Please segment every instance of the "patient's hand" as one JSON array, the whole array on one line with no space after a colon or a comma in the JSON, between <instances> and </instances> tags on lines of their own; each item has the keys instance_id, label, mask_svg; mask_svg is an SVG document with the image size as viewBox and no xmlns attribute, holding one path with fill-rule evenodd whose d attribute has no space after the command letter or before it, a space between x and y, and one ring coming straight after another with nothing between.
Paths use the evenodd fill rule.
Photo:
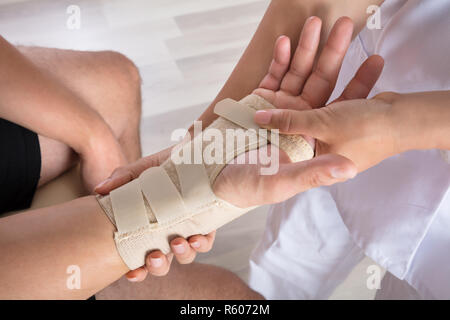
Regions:
<instances>
[{"instance_id":1,"label":"patient's hand","mask_svg":"<svg viewBox=\"0 0 450 320\"><path fill-rule=\"evenodd\" d=\"M274 58L266 76L255 93L263 97L279 108L308 109L323 106L329 98L332 92L353 31L353 25L350 19L342 18L337 21L324 48L315 68L313 66L320 36L321 22L316 16L306 22L300 38L298 47L290 64L290 40L286 37L280 37L275 44ZM338 155L327 155L299 163L290 163L286 155L280 151L280 169L276 175L260 176L259 165L227 165L217 178L213 187L216 195L238 206L244 207L282 201L302 191L321 185L327 185L353 177L356 173L356 168L350 160ZM95 191L104 194L137 177L145 169L159 164L169 156L170 148L156 155L142 159L134 164L115 171L111 179ZM208 251L211 247L214 239L214 233L207 236L196 235L186 240L179 237L171 242L171 248L180 263L189 263L194 260L196 252ZM163 275L168 272L173 253L166 256L157 250L147 255L146 266L129 272L126 276L134 281L143 280L148 271L155 275ZM371 74L364 77L358 76L368 88L361 89L360 81L355 81L346 95L353 98L361 98L367 95L379 75L379 68L373 68L374 64L369 61L364 64L358 74ZM249 153L239 156L246 157Z\"/></svg>"},{"instance_id":2,"label":"patient's hand","mask_svg":"<svg viewBox=\"0 0 450 320\"><path fill-rule=\"evenodd\" d=\"M210 250L213 244L215 236L215 231L207 235L194 235L188 239L180 238L173 239L170 244L173 253L165 255L159 251L154 251L149 254L146 259L146 266L128 272L126 276L130 281L141 281L145 279L148 272L156 276L162 276L167 274L174 255L179 263L184 264L190 263L195 259L197 252L206 252ZM145 170L152 167L161 165L170 155L171 147L154 154L143 158L131 164L120 167L113 171L109 178L96 187L95 191L100 194L107 194L111 191L137 178Z\"/></svg>"},{"instance_id":3,"label":"patient's hand","mask_svg":"<svg viewBox=\"0 0 450 320\"><path fill-rule=\"evenodd\" d=\"M320 41L321 21L318 17L310 17L305 24L299 39L297 47L291 61L291 50L290 39L285 36L279 37L275 44L273 58L267 74L254 92L269 101L277 108L287 109L302 110L321 107L325 105L334 89L339 72L345 55L351 41L353 26L351 19L344 17L337 20L318 58L316 57Z\"/></svg>"}]
</instances>

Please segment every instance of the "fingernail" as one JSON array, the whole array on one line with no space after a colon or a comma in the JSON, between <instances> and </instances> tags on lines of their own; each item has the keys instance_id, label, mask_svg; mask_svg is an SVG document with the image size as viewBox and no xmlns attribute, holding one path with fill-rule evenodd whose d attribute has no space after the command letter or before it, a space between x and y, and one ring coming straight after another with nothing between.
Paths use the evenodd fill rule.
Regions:
<instances>
[{"instance_id":1,"label":"fingernail","mask_svg":"<svg viewBox=\"0 0 450 320\"><path fill-rule=\"evenodd\" d=\"M158 268L162 266L163 262L161 258L151 258L150 261L152 266L156 268Z\"/></svg>"},{"instance_id":2,"label":"fingernail","mask_svg":"<svg viewBox=\"0 0 450 320\"><path fill-rule=\"evenodd\" d=\"M342 168L337 167L339 168L332 168L331 171L331 176L336 179L348 179L353 178L354 175L352 171Z\"/></svg>"},{"instance_id":3,"label":"fingernail","mask_svg":"<svg viewBox=\"0 0 450 320\"><path fill-rule=\"evenodd\" d=\"M175 244L174 246L173 244L173 249L177 254L181 254L185 253L185 248L183 244Z\"/></svg>"},{"instance_id":4,"label":"fingernail","mask_svg":"<svg viewBox=\"0 0 450 320\"><path fill-rule=\"evenodd\" d=\"M127 276L127 280L131 282L137 282L138 280L138 278L136 277L128 278Z\"/></svg>"},{"instance_id":5,"label":"fingernail","mask_svg":"<svg viewBox=\"0 0 450 320\"><path fill-rule=\"evenodd\" d=\"M262 110L258 110L260 111L256 111L254 119L256 120L254 121L260 124L269 124L271 120L272 113L268 111Z\"/></svg>"},{"instance_id":6,"label":"fingernail","mask_svg":"<svg viewBox=\"0 0 450 320\"><path fill-rule=\"evenodd\" d=\"M94 189L95 190L100 188L106 184L106 183L110 181L110 178L107 178L107 179L97 185Z\"/></svg>"},{"instance_id":7,"label":"fingernail","mask_svg":"<svg viewBox=\"0 0 450 320\"><path fill-rule=\"evenodd\" d=\"M190 243L191 246L195 248L199 248L200 247L200 243L197 241L193 241L195 242Z\"/></svg>"}]
</instances>

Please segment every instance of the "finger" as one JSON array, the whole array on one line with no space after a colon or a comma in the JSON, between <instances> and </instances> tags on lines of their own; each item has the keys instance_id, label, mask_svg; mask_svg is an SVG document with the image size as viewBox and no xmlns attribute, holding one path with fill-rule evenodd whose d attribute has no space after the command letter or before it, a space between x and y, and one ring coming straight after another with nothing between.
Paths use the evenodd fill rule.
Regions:
<instances>
[{"instance_id":1,"label":"finger","mask_svg":"<svg viewBox=\"0 0 450 320\"><path fill-rule=\"evenodd\" d=\"M276 41L274 49L273 57L267 74L260 83L259 87L275 91L279 89L282 80L289 66L290 58L290 39L285 36L280 36Z\"/></svg>"},{"instance_id":2,"label":"finger","mask_svg":"<svg viewBox=\"0 0 450 320\"><path fill-rule=\"evenodd\" d=\"M299 95L303 87L311 72L320 40L320 35L322 22L319 18L312 16L306 21L301 33L299 40L298 45L291 63L289 69L283 79L280 88L292 95Z\"/></svg>"},{"instance_id":3,"label":"finger","mask_svg":"<svg viewBox=\"0 0 450 320\"><path fill-rule=\"evenodd\" d=\"M276 91L263 88L257 88L251 93L258 95L263 98L267 101L273 105L275 104L276 96Z\"/></svg>"},{"instance_id":4,"label":"finger","mask_svg":"<svg viewBox=\"0 0 450 320\"><path fill-rule=\"evenodd\" d=\"M94 192L103 195L107 195L110 191L115 189L127 183L136 178L132 171L126 167L120 167L113 171L112 175L105 180L94 188Z\"/></svg>"},{"instance_id":5,"label":"finger","mask_svg":"<svg viewBox=\"0 0 450 320\"><path fill-rule=\"evenodd\" d=\"M147 255L146 260L146 267L149 273L155 276L163 276L167 274L170 268L171 259L169 253L166 257L161 251L154 251Z\"/></svg>"},{"instance_id":6,"label":"finger","mask_svg":"<svg viewBox=\"0 0 450 320\"><path fill-rule=\"evenodd\" d=\"M205 235L207 236L201 235L195 235L189 238L188 241L190 246L197 252L206 252L210 251L213 245L215 237L216 232L215 231Z\"/></svg>"},{"instance_id":7,"label":"finger","mask_svg":"<svg viewBox=\"0 0 450 320\"><path fill-rule=\"evenodd\" d=\"M278 129L280 133L287 134L300 134L310 136L325 141L329 131L328 120L329 116L325 107L321 109L305 110L300 111L288 109L274 109L260 110L255 113L254 120L257 124L264 128L271 129Z\"/></svg>"},{"instance_id":8,"label":"finger","mask_svg":"<svg viewBox=\"0 0 450 320\"><path fill-rule=\"evenodd\" d=\"M349 83L344 90L339 98L337 98L334 102L345 100L366 98L374 86L380 76L384 66L384 60L381 56L377 55L372 55L361 65L354 77Z\"/></svg>"},{"instance_id":9,"label":"finger","mask_svg":"<svg viewBox=\"0 0 450 320\"><path fill-rule=\"evenodd\" d=\"M182 238L177 238L173 240L172 240L170 244L172 251L173 252L176 259L180 264L188 264L194 261L194 260L196 256L196 251L189 245L188 241Z\"/></svg>"},{"instance_id":10,"label":"finger","mask_svg":"<svg viewBox=\"0 0 450 320\"><path fill-rule=\"evenodd\" d=\"M127 183L132 180L137 178L142 172L148 168L160 165L163 160L162 158L166 156L166 154L170 152L168 148L158 153L142 158L135 162L126 166L120 167L114 170L110 177L95 187L94 191L99 194L107 194L111 191Z\"/></svg>"},{"instance_id":11,"label":"finger","mask_svg":"<svg viewBox=\"0 0 450 320\"><path fill-rule=\"evenodd\" d=\"M353 178L358 172L356 165L352 161L345 157L334 154L325 154L307 161L285 164L280 165L280 172L277 178L278 182L276 187L287 191L284 196L287 198L293 196L298 193L305 191L312 188L329 185L347 180Z\"/></svg>"},{"instance_id":12,"label":"finger","mask_svg":"<svg viewBox=\"0 0 450 320\"><path fill-rule=\"evenodd\" d=\"M145 266L144 266L137 269L129 271L126 275L127 280L128 280L131 282L139 282L143 281L146 277L148 273L148 272Z\"/></svg>"},{"instance_id":13,"label":"finger","mask_svg":"<svg viewBox=\"0 0 450 320\"><path fill-rule=\"evenodd\" d=\"M351 41L353 30L353 23L351 19L347 17L342 17L336 22L331 31L328 39L317 62L317 64L305 85L301 94L302 98L310 104L313 108L322 107L328 100L335 86L338 75L344 58Z\"/></svg>"}]
</instances>

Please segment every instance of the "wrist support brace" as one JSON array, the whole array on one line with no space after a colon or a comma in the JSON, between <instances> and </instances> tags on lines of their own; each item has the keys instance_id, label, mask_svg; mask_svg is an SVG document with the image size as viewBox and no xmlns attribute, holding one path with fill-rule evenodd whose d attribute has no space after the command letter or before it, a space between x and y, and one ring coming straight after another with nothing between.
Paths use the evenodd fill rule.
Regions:
<instances>
[{"instance_id":1,"label":"wrist support brace","mask_svg":"<svg viewBox=\"0 0 450 320\"><path fill-rule=\"evenodd\" d=\"M243 145L236 147L235 143L231 144L216 140L220 147L224 161L220 163L212 163L205 158L206 150L211 143L204 138L214 131L220 131L225 137L227 129L256 132L259 128L253 121L253 115L257 110L274 108L270 103L258 96L252 94L237 102L230 99L223 100L216 105L214 112L220 116L198 136L173 148L184 157L189 152L189 163L176 161L171 157L160 166L147 169L136 179L114 190L107 196L97 196L100 205L117 229L114 236L117 249L125 264L131 269L135 269L145 264L146 253L159 249L165 254L170 252L170 240L178 236L186 238L196 234L207 234L254 208L239 208L215 196L211 188L217 176L224 167L238 155L257 148L266 145L268 137L259 136L255 139L246 139ZM302 161L312 158L314 153L310 145L299 135L287 135L279 134L278 147L286 152L292 162ZM201 147L200 159L192 159L192 150ZM215 157L219 152L215 149Z\"/></svg>"}]
</instances>

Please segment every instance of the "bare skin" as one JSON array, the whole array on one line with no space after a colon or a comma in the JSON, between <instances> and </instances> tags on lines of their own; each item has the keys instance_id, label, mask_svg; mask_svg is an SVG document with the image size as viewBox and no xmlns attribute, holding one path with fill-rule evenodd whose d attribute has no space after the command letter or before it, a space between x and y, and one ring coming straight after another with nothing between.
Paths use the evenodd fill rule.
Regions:
<instances>
[{"instance_id":1,"label":"bare skin","mask_svg":"<svg viewBox=\"0 0 450 320\"><path fill-rule=\"evenodd\" d=\"M43 72L49 73L60 83L71 90L74 94L80 97L89 107L97 112L111 129L119 144L125 156L127 162L133 162L141 157L141 152L139 132L139 125L141 112L140 75L135 65L128 59L119 53L110 51L96 52L85 52L35 47L28 47L18 46L19 51L39 68Z\"/></svg>"},{"instance_id":2,"label":"bare skin","mask_svg":"<svg viewBox=\"0 0 450 320\"><path fill-rule=\"evenodd\" d=\"M2 257L0 283L0 299L86 299L117 279L128 270L116 250L113 238L114 227L100 208L94 197L82 198L56 206L26 212L0 219L0 241ZM79 267L81 271L81 290L70 290L66 284L68 278L67 269L71 264Z\"/></svg>"},{"instance_id":3,"label":"bare skin","mask_svg":"<svg viewBox=\"0 0 450 320\"><path fill-rule=\"evenodd\" d=\"M29 112L56 116L58 120L52 122L52 127L58 128L58 134L49 131L43 123L39 121L41 117L24 118L10 111L16 107L11 103L7 95L0 97L0 113L3 118L13 120L38 133L41 155L41 176L38 183L38 188L54 179L81 161L81 172L87 194L92 192L93 188L108 176L111 170L126 163L136 161L141 155L139 130L141 109L140 78L138 71L134 64L124 56L115 52L83 52L45 48L20 46L15 48L0 38L0 54L7 56L2 63L8 64L9 68L2 68L8 80L8 72L17 75L15 87L8 89L22 92L28 88L31 93L29 100L21 101L21 95L15 95L15 102L33 109ZM57 93L46 101L40 94L42 87ZM87 119L85 123L78 121L78 126L87 130L83 134L77 134L77 122L72 120L77 116L81 119ZM89 148L84 149L78 146L84 143L86 133L91 136ZM30 72L35 75L34 81L25 82L20 80ZM22 62L20 68L14 68L15 61ZM59 132L66 136L62 142ZM22 115L26 115L28 111L24 110ZM65 122L70 120L70 126ZM81 114L87 114L86 118Z\"/></svg>"},{"instance_id":4,"label":"bare skin","mask_svg":"<svg viewBox=\"0 0 450 320\"><path fill-rule=\"evenodd\" d=\"M140 79L136 68L125 56L112 52L78 52L74 51L31 47L14 47L0 36L0 50L2 77L0 89L0 117L18 124L38 133L41 146L42 160L42 178L38 185L43 185L75 164L77 157L81 162L81 171L84 184L89 193L115 168L140 158L139 128L140 112ZM45 117L36 117L35 114L45 114Z\"/></svg>"}]
</instances>

